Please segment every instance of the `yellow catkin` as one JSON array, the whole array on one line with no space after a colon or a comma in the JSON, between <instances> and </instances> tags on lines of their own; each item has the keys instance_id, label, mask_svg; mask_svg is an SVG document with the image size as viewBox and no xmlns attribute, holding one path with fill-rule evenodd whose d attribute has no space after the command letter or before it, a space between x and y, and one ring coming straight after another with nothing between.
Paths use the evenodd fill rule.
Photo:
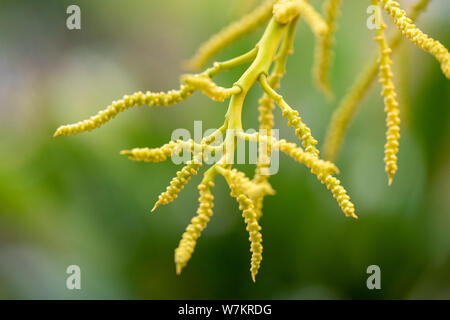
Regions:
<instances>
[{"instance_id":1,"label":"yellow catkin","mask_svg":"<svg viewBox=\"0 0 450 320\"><path fill-rule=\"evenodd\" d=\"M170 184L167 188L166 191L159 195L158 201L157 201L152 209L152 213L159 205L165 205L170 203L176 199L180 191L181 191L191 178L192 175L196 175L202 163L195 156L194 159L187 162L186 166L184 166L181 170L177 172L176 176L171 180Z\"/></svg>"},{"instance_id":2,"label":"yellow catkin","mask_svg":"<svg viewBox=\"0 0 450 320\"><path fill-rule=\"evenodd\" d=\"M246 228L249 234L250 246L250 251L252 252L252 256L250 266L250 273L251 271L253 282L255 278L261 264L263 247L262 242L261 228L258 222L258 217L253 202L245 193L245 184L249 181L242 172L237 171L236 169L228 170L222 168L220 171L226 179L231 191L231 196L236 199L239 204L239 208L242 212L242 216L247 226Z\"/></svg>"},{"instance_id":3,"label":"yellow catkin","mask_svg":"<svg viewBox=\"0 0 450 320\"><path fill-rule=\"evenodd\" d=\"M171 141L159 148L134 148L130 150L125 150L121 151L121 154L127 156L130 160L134 161L153 162L155 163L164 161L173 154L174 150L180 145L177 142Z\"/></svg>"},{"instance_id":4,"label":"yellow catkin","mask_svg":"<svg viewBox=\"0 0 450 320\"><path fill-rule=\"evenodd\" d=\"M334 37L337 27L337 23L336 22L340 12L341 0L326 0L323 6L323 9L325 13L325 20L328 28L326 33L322 36L318 38L318 41L315 49L315 53L313 71L315 82L319 89L324 93L326 97L330 99L334 96L329 80L329 72L333 58L333 49L335 40Z\"/></svg>"},{"instance_id":5,"label":"yellow catkin","mask_svg":"<svg viewBox=\"0 0 450 320\"><path fill-rule=\"evenodd\" d=\"M350 198L347 193L345 189L340 184L340 180L334 177L330 174L326 175L322 174L318 174L318 179L332 192L333 196L337 201L341 209L346 216L352 217L357 219L358 218L355 212L354 204L350 200Z\"/></svg>"},{"instance_id":6,"label":"yellow catkin","mask_svg":"<svg viewBox=\"0 0 450 320\"><path fill-rule=\"evenodd\" d=\"M197 215L191 219L191 223L187 227L179 243L179 245L175 251L176 274L180 274L182 270L187 264L191 257L195 249L196 243L202 232L206 227L213 213L212 209L213 207L213 200L214 198L210 190L215 184L211 181L203 181L198 187L200 196L199 199L199 206L197 210Z\"/></svg>"},{"instance_id":7,"label":"yellow catkin","mask_svg":"<svg viewBox=\"0 0 450 320\"><path fill-rule=\"evenodd\" d=\"M260 6L248 14L228 26L211 38L198 49L193 58L186 62L186 67L190 70L196 70L202 67L214 56L222 50L238 39L252 32L260 26L270 19L274 1L270 0Z\"/></svg>"},{"instance_id":8,"label":"yellow catkin","mask_svg":"<svg viewBox=\"0 0 450 320\"><path fill-rule=\"evenodd\" d=\"M265 92L275 101L282 111L282 116L288 118L288 125L294 128L296 134L301 140L306 152L309 152L317 156L319 155L319 151L316 147L317 141L311 134L310 128L304 123L302 121L301 117L299 117L299 113L288 105L281 95L280 95L269 85L266 75L262 75L258 78L260 83Z\"/></svg>"},{"instance_id":9,"label":"yellow catkin","mask_svg":"<svg viewBox=\"0 0 450 320\"><path fill-rule=\"evenodd\" d=\"M299 117L299 113L295 110L291 109L284 109L281 114L288 119L288 126L295 128L295 133L301 140L306 152L308 152L318 156L320 150L316 149L317 141L311 134L311 130L307 125L302 122L301 117Z\"/></svg>"},{"instance_id":10,"label":"yellow catkin","mask_svg":"<svg viewBox=\"0 0 450 320\"><path fill-rule=\"evenodd\" d=\"M365 96L377 75L379 66L378 61L378 55L371 60L356 79L343 98L334 112L328 127L323 148L323 155L326 160L336 161L342 145L347 130L364 96ZM417 19L422 12L427 8L430 0L419 0L412 8L410 15L412 19ZM389 47L393 50L397 48L402 39L402 35L399 31L389 42Z\"/></svg>"},{"instance_id":11,"label":"yellow catkin","mask_svg":"<svg viewBox=\"0 0 450 320\"><path fill-rule=\"evenodd\" d=\"M193 88L200 91L210 98L215 101L222 102L229 98L231 95L240 93L241 89L240 87L236 86L229 88L220 87L214 82L209 77L200 75L183 75L181 81L184 83Z\"/></svg>"},{"instance_id":12,"label":"yellow catkin","mask_svg":"<svg viewBox=\"0 0 450 320\"><path fill-rule=\"evenodd\" d=\"M253 202L244 192L242 186L243 180L243 173L239 172L235 169L231 170L226 170L224 174L231 190L231 196L235 198L239 204L239 209L243 212L242 215L246 224L246 229L249 233L249 240L251 243L251 247L250 251L252 252L251 262L251 266L250 270L253 281L254 281L260 267L262 259L262 253L263 249L262 242L262 236L260 232L261 228L258 222L258 219Z\"/></svg>"},{"instance_id":13,"label":"yellow catkin","mask_svg":"<svg viewBox=\"0 0 450 320\"><path fill-rule=\"evenodd\" d=\"M391 185L393 177L397 169L397 153L399 148L400 128L400 119L399 115L400 111L394 84L392 80L393 74L391 70L392 61L390 57L391 50L388 45L384 35L384 30L386 27L380 15L379 20L380 27L377 29L375 39L378 43L380 52L379 68L380 80L379 80L382 85L382 90L381 94L384 98L387 128L386 137L387 141L385 145L385 169L388 175L389 185ZM379 5L379 0L372 0L375 5Z\"/></svg>"},{"instance_id":14,"label":"yellow catkin","mask_svg":"<svg viewBox=\"0 0 450 320\"><path fill-rule=\"evenodd\" d=\"M307 1L303 0L281 0L274 5L273 14L274 19L279 23L284 24L291 22L294 19L300 14L302 15L309 26L315 35L320 36L327 32L328 28L326 23L322 17Z\"/></svg>"},{"instance_id":15,"label":"yellow catkin","mask_svg":"<svg viewBox=\"0 0 450 320\"><path fill-rule=\"evenodd\" d=\"M178 103L186 99L191 96L194 90L188 86L182 85L180 90L173 90L166 92L155 93L148 91L146 93L138 92L131 95L125 95L122 99L115 101L104 110L100 111L97 115L93 116L89 119L73 124L61 126L55 132L54 136L65 135L70 135L92 130L98 128L105 123L114 118L117 114L126 110L134 106L148 105L151 106L166 106Z\"/></svg>"},{"instance_id":16,"label":"yellow catkin","mask_svg":"<svg viewBox=\"0 0 450 320\"><path fill-rule=\"evenodd\" d=\"M438 41L425 34L412 23L412 19L406 16L405 11L401 9L398 2L391 0L381 0L381 3L384 8L392 17L394 22L404 35L417 46L430 53L438 60L441 65L441 68L445 76L450 79L450 54L446 48Z\"/></svg>"},{"instance_id":17,"label":"yellow catkin","mask_svg":"<svg viewBox=\"0 0 450 320\"><path fill-rule=\"evenodd\" d=\"M328 189L331 190L334 197L337 201L340 207L346 216L357 218L353 204L350 200L350 198L347 194L346 190L340 185L340 181L331 175L334 173L338 173L338 170L333 163L319 159L315 156L303 151L303 150L292 143L289 143L284 140L279 140L278 145L279 149L298 161L306 165L317 177L322 184L325 184Z\"/></svg>"},{"instance_id":18,"label":"yellow catkin","mask_svg":"<svg viewBox=\"0 0 450 320\"><path fill-rule=\"evenodd\" d=\"M300 147L299 147L294 143L290 143L283 139L278 141L277 145L280 151L284 152L295 160L305 165L315 174L323 173L328 174L338 173L338 168L332 162L326 161L319 159L314 155L310 153L306 152Z\"/></svg>"}]
</instances>

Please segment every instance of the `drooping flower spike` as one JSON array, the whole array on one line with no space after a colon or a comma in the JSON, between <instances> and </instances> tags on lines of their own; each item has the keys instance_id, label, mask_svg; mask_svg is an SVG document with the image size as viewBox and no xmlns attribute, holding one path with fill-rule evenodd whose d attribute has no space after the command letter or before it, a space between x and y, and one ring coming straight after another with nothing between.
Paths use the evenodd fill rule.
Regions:
<instances>
[{"instance_id":1,"label":"drooping flower spike","mask_svg":"<svg viewBox=\"0 0 450 320\"><path fill-rule=\"evenodd\" d=\"M172 105L187 99L196 91L200 91L212 100L221 102L228 100L228 108L223 125L213 133L199 141L171 141L159 148L137 148L122 151L121 154L134 161L159 162L188 151L192 156L172 180L167 190L160 195L153 209L174 200L193 175L197 174L208 155L213 153L221 157L205 173L199 188L199 207L196 215L186 229L175 253L176 271L179 275L193 254L197 241L212 215L213 199L211 192L216 174L224 176L231 190L231 196L238 201L249 234L251 257L251 274L253 281L260 270L263 248L260 222L264 197L276 193L268 181L269 176L270 156L272 152L281 151L304 165L331 191L339 206L346 216L357 218L354 206L341 182L334 176L340 172L333 163L319 158L317 143L310 130L297 111L290 106L276 90L280 85L280 80L286 72L287 57L292 54L295 30L298 20L304 18L319 40L321 74L325 74L329 64L331 38L335 28L338 1L329 0L329 6L324 18L305 0L280 0L266 2L239 21L230 25L204 44L190 61L189 66L194 69L202 66L222 49L269 20L263 35L253 49L242 55L227 61L213 63L211 67L200 73L181 76L181 88L164 93L139 92L114 102L104 110L87 120L58 128L54 136L74 134L98 128L121 112L132 107L146 104L150 106ZM253 141L267 144L267 152L260 152L254 178L250 179L232 167L236 149L236 140ZM255 134L245 134L242 125L242 113L247 93L258 81L264 92L258 103L260 129L266 130ZM293 127L303 146L274 138L271 133L274 123L272 111L277 104L289 126ZM374 62L350 97L349 106L345 107L346 113L351 113L375 76L380 64ZM250 64L231 88L224 88L213 81L214 76L244 64ZM390 74L385 72L382 76L388 105L392 107L392 93L389 89ZM383 48L384 66L389 65ZM401 40L395 38L391 49ZM325 77L320 75L322 84L326 84ZM389 107L388 114L396 112ZM339 126L345 126L345 118Z\"/></svg>"},{"instance_id":2,"label":"drooping flower spike","mask_svg":"<svg viewBox=\"0 0 450 320\"><path fill-rule=\"evenodd\" d=\"M335 161L339 153L347 130L362 100L379 72L380 65L383 61L386 62L386 58L381 59L377 54L368 64L357 78L342 100L333 114L327 132L323 149L325 159ZM406 37L418 46L434 55L440 63L444 74L448 79L449 63L449 54L447 49L439 42L427 36L412 23L426 8L431 0L420 0L412 7L409 19L403 10L400 9L397 2L389 0L380 0L380 4L393 18L394 22L400 30L388 41L384 42L386 51L394 51L398 46L403 38ZM392 183L392 178L397 168L396 161L396 154L398 150L399 126L398 109L392 85L388 84L382 92L386 102L388 118L387 121L388 128L387 137L387 142L385 148L385 154L386 170L388 174L388 183ZM383 83L387 83L387 78L391 78L384 65L381 79ZM381 56L386 57L386 53Z\"/></svg>"},{"instance_id":3,"label":"drooping flower spike","mask_svg":"<svg viewBox=\"0 0 450 320\"><path fill-rule=\"evenodd\" d=\"M252 252L251 262L251 266L250 270L253 281L255 281L255 277L259 270L262 259L262 236L260 232L261 228L258 222L258 216L253 202L246 193L245 184L249 181L242 172L239 172L235 169L231 170L223 168L219 166L217 169L225 178L231 190L231 196L235 198L239 204L239 209L242 210L242 215L246 224L246 228L249 233L249 239L251 243L250 251Z\"/></svg>"},{"instance_id":4,"label":"drooping flower spike","mask_svg":"<svg viewBox=\"0 0 450 320\"><path fill-rule=\"evenodd\" d=\"M379 63L379 80L382 85L381 95L384 97L385 111L387 117L386 122L388 128L386 134L387 141L385 145L385 169L388 175L388 184L391 185L393 177L397 169L397 153L399 149L400 127L400 119L399 115L400 111L394 84L392 79L393 75L391 68L392 62L390 55L392 51L388 45L384 33L386 26L381 15L378 17L379 21L379 26L376 30L376 35L375 40L378 42L380 54ZM379 0L372 0L374 5L379 6Z\"/></svg>"},{"instance_id":5,"label":"drooping flower spike","mask_svg":"<svg viewBox=\"0 0 450 320\"><path fill-rule=\"evenodd\" d=\"M214 186L213 176L207 172L198 188L200 194L199 201L199 207L197 211L197 215L193 218L183 234L178 247L175 251L176 274L180 274L182 270L186 265L190 259L194 251L196 245L197 239L201 236L201 232L205 229L213 213L212 209L213 207L213 196L210 189Z\"/></svg>"}]
</instances>

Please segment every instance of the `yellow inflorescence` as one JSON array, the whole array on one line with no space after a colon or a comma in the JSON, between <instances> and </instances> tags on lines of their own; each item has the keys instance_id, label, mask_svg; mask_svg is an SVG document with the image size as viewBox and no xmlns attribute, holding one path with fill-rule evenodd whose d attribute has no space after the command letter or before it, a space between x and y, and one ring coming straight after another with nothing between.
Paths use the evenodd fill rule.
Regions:
<instances>
[{"instance_id":1,"label":"yellow inflorescence","mask_svg":"<svg viewBox=\"0 0 450 320\"><path fill-rule=\"evenodd\" d=\"M191 70L196 70L204 66L212 57L238 39L243 36L250 33L270 19L272 12L272 7L275 0L270 0L265 3L248 14L239 20L229 25L210 39L200 47L192 59L186 62L186 67Z\"/></svg>"},{"instance_id":2,"label":"yellow inflorescence","mask_svg":"<svg viewBox=\"0 0 450 320\"><path fill-rule=\"evenodd\" d=\"M325 19L327 26L327 31L323 36L319 37L315 50L315 56L313 70L313 74L317 85L328 98L333 98L333 92L329 80L329 72L332 62L334 41L335 43L334 35L337 28L337 24L336 22L339 15L341 0L327 0L324 4Z\"/></svg>"},{"instance_id":3,"label":"yellow inflorescence","mask_svg":"<svg viewBox=\"0 0 450 320\"><path fill-rule=\"evenodd\" d=\"M177 274L180 274L182 270L186 265L190 259L194 251L196 245L197 239L201 236L201 232L206 228L207 224L210 220L210 218L213 214L212 207L213 209L213 200L214 198L210 190L215 184L211 181L203 181L198 187L200 195L199 200L199 207L197 210L197 215L192 218L191 222L186 229L175 252L175 256L176 270Z\"/></svg>"},{"instance_id":4,"label":"yellow inflorescence","mask_svg":"<svg viewBox=\"0 0 450 320\"><path fill-rule=\"evenodd\" d=\"M139 92L114 102L104 110L87 120L58 128L54 135L69 135L98 128L121 112L129 108L142 105L159 106L174 104L186 99L198 90L213 100L222 101L231 97L223 125L198 143L192 141L171 141L159 148L136 148L120 152L133 161L159 162L166 160L171 156L186 151L193 152L193 159L182 168L171 181L165 192L160 194L152 212L160 205L172 202L188 182L200 170L205 150L221 157L205 173L202 182L199 186L199 207L196 215L186 229L175 252L176 272L180 273L192 256L198 239L212 216L213 198L210 190L214 185L214 179L217 174L223 175L231 189L231 196L237 200L248 231L252 254L250 271L254 282L260 267L263 249L260 222L264 197L276 193L268 182L271 150L280 150L299 162L305 164L332 193L345 215L356 218L355 208L341 182L333 175L338 173L337 167L331 162L320 159L316 139L312 136L310 128L300 118L299 113L288 105L281 95L275 91L286 71L287 58L293 51L293 44L296 25L300 17L304 18L320 41L316 53L316 79L325 91L330 89L327 73L330 65L333 41L340 0L325 0L325 19L305 0L270 0L237 22L224 29L205 43L188 63L191 68L201 67L214 55L240 37L252 31L272 17L260 41L247 53L224 62L215 62L213 66L198 74L182 76L180 89L161 93ZM396 168L396 154L398 150L399 125L398 110L390 68L390 51L401 41L401 33L392 39L389 49L382 30L377 31L377 40L380 45L381 58L372 62L343 101L333 119L332 129L329 133L326 151L328 157L335 157L345 131L358 103L372 82L379 68L386 108L388 128L386 150L386 169L391 180ZM382 1L384 7L394 18L394 22L410 40L431 53L440 61L445 74L449 76L449 53L443 46L419 31L399 8L397 2L390 0L372 0L378 5ZM252 180L232 167L237 140L267 143L267 157L258 157L257 169ZM257 80L265 92L259 102L259 128L267 131L253 134L245 133L242 124L242 112L245 99ZM272 113L275 102L288 122L302 142L303 148L285 140L278 140L271 136L274 120ZM248 67L231 88L224 88L216 84L212 79L220 73L248 63ZM429 0L421 0L414 8L412 16L424 9ZM221 144L219 140L224 133L226 137Z\"/></svg>"},{"instance_id":5,"label":"yellow inflorescence","mask_svg":"<svg viewBox=\"0 0 450 320\"><path fill-rule=\"evenodd\" d=\"M151 106L166 106L178 103L181 101L186 99L191 96L194 90L188 86L182 85L180 90L173 90L166 92L155 93L148 91L146 93L138 92L131 95L126 95L120 100L114 102L104 110L100 111L97 115L91 117L91 118L74 124L61 126L55 132L54 136L65 135L70 135L92 130L98 128L105 123L114 118L117 114L134 106L148 105Z\"/></svg>"},{"instance_id":6,"label":"yellow inflorescence","mask_svg":"<svg viewBox=\"0 0 450 320\"><path fill-rule=\"evenodd\" d=\"M340 181L334 177L330 174L326 175L323 174L319 174L318 177L321 182L326 185L329 190L331 190L334 197L337 201L342 210L346 215L354 218L358 218L355 212L354 206L349 197L345 189L340 185Z\"/></svg>"},{"instance_id":7,"label":"yellow inflorescence","mask_svg":"<svg viewBox=\"0 0 450 320\"><path fill-rule=\"evenodd\" d=\"M311 134L311 130L306 124L302 122L301 118L298 112L290 107L285 101L282 96L277 93L270 85L265 75L261 75L259 79L260 83L264 90L278 105L282 111L282 116L288 118L288 125L295 128L295 132L302 142L306 152L309 152L317 156L319 155L319 151L316 147L317 141Z\"/></svg>"},{"instance_id":8,"label":"yellow inflorescence","mask_svg":"<svg viewBox=\"0 0 450 320\"><path fill-rule=\"evenodd\" d=\"M317 178L331 190L334 197L337 201L342 210L346 216L350 216L357 219L353 203L350 201L350 197L347 194L346 190L340 185L340 181L331 175L339 172L337 168L333 163L319 159L316 155L311 154L304 151L293 143L289 143L284 140L280 140L277 144L278 148L290 156L297 161L304 164L311 169L311 172L317 176Z\"/></svg>"},{"instance_id":9,"label":"yellow inflorescence","mask_svg":"<svg viewBox=\"0 0 450 320\"><path fill-rule=\"evenodd\" d=\"M405 11L401 9L398 2L391 0L381 0L383 8L393 17L394 22L404 35L416 45L434 56L438 60L441 65L441 68L446 77L450 79L450 54L446 48L438 41L425 34L413 24L411 19L407 17Z\"/></svg>"},{"instance_id":10,"label":"yellow inflorescence","mask_svg":"<svg viewBox=\"0 0 450 320\"><path fill-rule=\"evenodd\" d=\"M380 26L377 30L375 39L378 43L380 52L379 68L380 78L380 82L382 85L382 95L384 98L385 110L387 118L386 119L387 128L386 137L387 141L385 145L385 169L388 175L389 185L391 185L393 177L397 169L397 153L399 148L400 128L400 119L399 115L400 111L396 96L394 84L392 80L393 74L391 70L391 66L392 62L390 58L390 54L392 51L388 45L384 35L384 30L387 26L383 23L381 15L380 18ZM373 0L374 4L378 5L379 0Z\"/></svg>"},{"instance_id":11,"label":"yellow inflorescence","mask_svg":"<svg viewBox=\"0 0 450 320\"><path fill-rule=\"evenodd\" d=\"M169 157L170 157L179 145L179 143L172 141L166 144L159 148L134 148L131 150L125 150L121 151L121 154L127 156L131 160L135 161L154 162L154 163L159 162L165 161Z\"/></svg>"},{"instance_id":12,"label":"yellow inflorescence","mask_svg":"<svg viewBox=\"0 0 450 320\"><path fill-rule=\"evenodd\" d=\"M299 115L298 111L291 109L284 109L281 114L288 119L288 125L295 128L295 133L301 140L306 152L312 153L317 156L319 154L319 150L316 147L317 141L311 134L311 130L307 125L303 123Z\"/></svg>"},{"instance_id":13,"label":"yellow inflorescence","mask_svg":"<svg viewBox=\"0 0 450 320\"><path fill-rule=\"evenodd\" d=\"M169 203L173 201L177 198L179 192L181 191L191 178L192 175L196 175L202 163L194 156L194 159L187 162L186 166L184 166L181 170L177 172L177 176L173 178L168 187L166 191L159 195L158 201L155 204L152 210L153 211L160 205L164 205Z\"/></svg>"},{"instance_id":14,"label":"yellow inflorescence","mask_svg":"<svg viewBox=\"0 0 450 320\"><path fill-rule=\"evenodd\" d=\"M210 98L215 101L222 102L229 98L231 95L239 93L241 91L240 87L236 86L229 88L224 88L219 86L214 82L209 77L201 75L186 75L182 77L182 82L191 87L195 89L200 91Z\"/></svg>"},{"instance_id":15,"label":"yellow inflorescence","mask_svg":"<svg viewBox=\"0 0 450 320\"><path fill-rule=\"evenodd\" d=\"M224 174L231 190L231 196L235 198L238 201L240 210L242 210L242 215L247 226L246 228L249 233L249 239L251 243L251 247L250 251L252 252L251 263L251 267L250 269L253 281L255 281L255 277L258 272L262 259L262 252L263 248L262 243L262 236L260 232L261 228L258 222L258 217L253 202L244 192L243 184L245 181L243 173L234 169L232 170L226 170Z\"/></svg>"},{"instance_id":16,"label":"yellow inflorescence","mask_svg":"<svg viewBox=\"0 0 450 320\"><path fill-rule=\"evenodd\" d=\"M277 142L278 149L285 153L297 161L305 165L311 169L312 173L317 174L321 173L326 174L331 174L338 173L338 169L333 162L325 161L318 158L314 155L310 153L306 152L300 147L299 147L294 143L290 143L283 139Z\"/></svg>"}]
</instances>

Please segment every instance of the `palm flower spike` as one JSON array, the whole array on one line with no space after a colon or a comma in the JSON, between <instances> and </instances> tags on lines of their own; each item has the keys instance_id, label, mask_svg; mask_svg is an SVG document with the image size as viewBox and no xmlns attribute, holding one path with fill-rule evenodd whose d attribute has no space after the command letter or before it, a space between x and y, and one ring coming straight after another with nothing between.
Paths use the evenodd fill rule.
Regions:
<instances>
[{"instance_id":1,"label":"palm flower spike","mask_svg":"<svg viewBox=\"0 0 450 320\"><path fill-rule=\"evenodd\" d=\"M251 257L251 276L254 281L261 263L263 250L260 220L262 212L263 200L266 195L273 195L274 191L268 181L271 151L280 151L306 166L329 190L346 216L357 218L354 206L341 183L335 176L339 171L333 163L320 159L317 143L310 130L296 111L276 91L285 72L287 58L293 51L294 34L297 21L303 17L314 33L321 37L328 33L326 21L304 0L278 0L265 3L241 20L224 29L201 47L188 64L192 68L200 68L215 54L240 37L250 32L263 23L268 24L261 38L254 48L245 54L224 62L215 62L211 67L200 73L182 75L180 89L166 92L137 92L115 101L104 110L86 120L70 125L60 126L54 136L75 134L96 129L113 118L119 113L135 106L167 106L176 104L187 99L197 90L215 101L229 100L228 108L223 125L213 133L199 141L171 141L159 148L137 148L122 151L121 154L134 161L157 162L165 161L175 154L189 152L192 156L172 180L166 190L159 197L153 209L174 201L188 181L201 170L202 165L209 154L218 154L220 159L210 166L203 174L203 179L199 186L199 207L183 235L175 254L176 273L181 273L193 254L198 239L213 214L213 196L211 191L217 175L223 176L230 188L232 197L238 202L249 234ZM236 147L235 140L252 141L267 144L267 151L259 154L256 171L252 180L232 167ZM250 134L244 132L241 119L246 94L257 82L265 92L259 102L259 112L260 132ZM272 112L276 104L289 125L293 128L302 145L274 138L271 133L273 126L273 117ZM212 80L216 75L244 64L250 64L246 70L231 88L223 88ZM224 142L217 141L225 134Z\"/></svg>"},{"instance_id":2,"label":"palm flower spike","mask_svg":"<svg viewBox=\"0 0 450 320\"><path fill-rule=\"evenodd\" d=\"M358 108L360 103L378 74L382 89L381 94L384 98L387 128L385 150L385 170L388 176L388 182L390 186L397 168L397 153L399 148L400 128L399 108L396 96L391 67L391 54L398 46L404 37L425 51L433 55L440 64L442 72L446 77L450 79L450 55L447 49L438 41L423 33L413 22L426 8L431 0L419 0L412 8L409 18L398 2L391 0L372 0L372 4L385 10L399 30L388 42L385 37L384 32L386 28L381 13L375 17L378 23L375 40L378 42L379 52L368 64L357 78L334 112L328 128L324 146L324 158L330 161L336 161L347 130Z\"/></svg>"}]
</instances>

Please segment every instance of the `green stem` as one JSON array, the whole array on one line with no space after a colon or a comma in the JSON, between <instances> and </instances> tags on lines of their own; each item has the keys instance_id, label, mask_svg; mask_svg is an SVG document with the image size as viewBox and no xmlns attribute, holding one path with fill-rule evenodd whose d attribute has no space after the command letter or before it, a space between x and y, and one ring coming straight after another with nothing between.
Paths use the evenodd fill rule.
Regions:
<instances>
[{"instance_id":1,"label":"green stem","mask_svg":"<svg viewBox=\"0 0 450 320\"><path fill-rule=\"evenodd\" d=\"M235 84L243 90L240 93L232 96L226 116L229 129L242 129L242 122L241 118L243 103L248 92L257 80L260 74L267 74L276 54L278 48L287 25L281 25L272 19L269 23L262 37L257 46L258 50L257 54L253 62L241 77Z\"/></svg>"}]
</instances>

